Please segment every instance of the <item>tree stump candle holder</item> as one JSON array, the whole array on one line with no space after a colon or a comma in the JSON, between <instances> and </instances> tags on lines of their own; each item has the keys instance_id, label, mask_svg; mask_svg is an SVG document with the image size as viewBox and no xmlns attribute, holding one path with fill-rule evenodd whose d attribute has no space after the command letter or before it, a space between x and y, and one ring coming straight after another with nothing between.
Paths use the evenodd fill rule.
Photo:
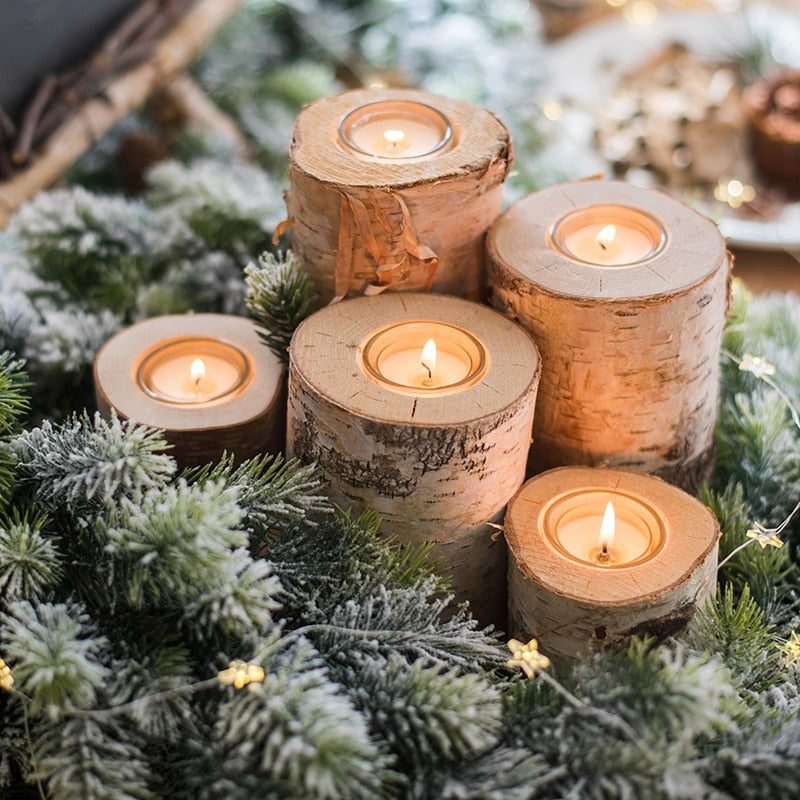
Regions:
<instances>
[{"instance_id":1,"label":"tree stump candle holder","mask_svg":"<svg viewBox=\"0 0 800 800\"><path fill-rule=\"evenodd\" d=\"M479 300L486 294L484 234L501 209L503 183L513 159L510 136L504 125L489 111L467 103L416 90L368 89L350 91L315 101L302 110L295 123L289 150L289 186L286 198L292 250L311 277L322 301L385 291L428 290Z\"/></svg>"},{"instance_id":2,"label":"tree stump candle holder","mask_svg":"<svg viewBox=\"0 0 800 800\"><path fill-rule=\"evenodd\" d=\"M731 260L716 224L664 193L613 181L585 181L554 186L520 200L499 217L487 233L488 265L495 307L524 326L533 336L542 354L543 374L539 389L529 475L556 466L583 464L627 468L657 474L692 493L709 474L713 460L713 437L717 410L719 350L728 307Z\"/></svg>"},{"instance_id":3,"label":"tree stump candle holder","mask_svg":"<svg viewBox=\"0 0 800 800\"><path fill-rule=\"evenodd\" d=\"M263 343L253 322L243 317L215 314L164 315L145 320L121 331L106 342L97 355L94 366L95 391L98 410L107 417L113 408L119 417L164 430L166 439L173 447L171 452L181 468L215 462L227 451L240 461L266 452L277 453L282 449L285 433L285 368Z\"/></svg>"},{"instance_id":4,"label":"tree stump candle holder","mask_svg":"<svg viewBox=\"0 0 800 800\"><path fill-rule=\"evenodd\" d=\"M318 464L332 501L343 508L375 509L382 518L381 531L406 544L434 543L433 552L450 574L456 602L470 601L474 615L484 623L504 624L506 605L506 546L488 523L501 521L506 504L523 482L539 372L538 349L525 331L488 307L450 296L408 293L352 299L324 307L299 325L290 344L287 455ZM430 353L432 339L437 355Z\"/></svg>"},{"instance_id":5,"label":"tree stump candle holder","mask_svg":"<svg viewBox=\"0 0 800 800\"><path fill-rule=\"evenodd\" d=\"M719 526L712 512L692 496L656 477L636 472L586 467L568 467L549 470L529 480L509 504L504 527L509 549L509 627L512 635L525 641L535 636L543 653L556 658L586 654L588 650L635 635L651 634L661 638L678 632L692 616L696 607L715 592Z\"/></svg>"}]
</instances>

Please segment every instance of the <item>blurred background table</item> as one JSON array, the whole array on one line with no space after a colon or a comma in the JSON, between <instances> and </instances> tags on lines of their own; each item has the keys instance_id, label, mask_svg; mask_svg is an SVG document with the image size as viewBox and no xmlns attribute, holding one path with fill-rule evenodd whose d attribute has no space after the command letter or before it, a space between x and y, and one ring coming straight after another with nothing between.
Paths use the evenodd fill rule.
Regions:
<instances>
[{"instance_id":1,"label":"blurred background table","mask_svg":"<svg viewBox=\"0 0 800 800\"><path fill-rule=\"evenodd\" d=\"M637 13L684 11L695 9L725 12L734 12L756 0L533 0L541 16L546 42L555 42L587 26L611 20L616 16L628 18ZM791 291L800 293L800 253L777 249L758 249L740 246L730 246L734 257L734 275L743 279L751 290L758 293L773 291ZM770 0L770 5L800 12L800 0Z\"/></svg>"}]
</instances>

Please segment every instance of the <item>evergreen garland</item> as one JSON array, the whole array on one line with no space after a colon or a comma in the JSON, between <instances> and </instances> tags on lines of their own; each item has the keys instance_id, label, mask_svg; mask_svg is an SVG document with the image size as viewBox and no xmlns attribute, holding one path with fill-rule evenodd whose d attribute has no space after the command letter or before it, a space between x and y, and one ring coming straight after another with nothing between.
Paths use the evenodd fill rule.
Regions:
<instances>
[{"instance_id":1,"label":"evergreen garland","mask_svg":"<svg viewBox=\"0 0 800 800\"><path fill-rule=\"evenodd\" d=\"M313 468L266 455L236 465L231 458L180 474L160 431L92 413L89 369L97 349L117 328L147 314L181 310L247 310L265 326L265 342L283 354L292 329L314 306L288 255L264 252L280 219L279 182L267 177L299 103L340 86L349 63L365 74L395 61L426 86L445 92L439 71L405 47L407 26L428 26L442 39L457 15L484 19L490 5L473 0L405 5L384 0L317 3L313 15L301 4L259 0L237 15L197 69L261 146L261 164L222 171L214 161L163 165L152 172L152 192L138 200L90 193L80 187L42 194L20 212L0 246L0 521L0 795L64 800L238 798L748 798L800 797L799 503L800 304L794 296L751 298L738 286L724 344L715 474L701 495L722 522L717 598L699 611L680 641L638 640L554 666L530 643L506 643L499 632L481 629L465 607L451 615L447 586L424 547L402 547L381 537L378 517L330 508ZM515 3L504 3L487 29L470 34L521 44Z\"/></svg>"}]
</instances>

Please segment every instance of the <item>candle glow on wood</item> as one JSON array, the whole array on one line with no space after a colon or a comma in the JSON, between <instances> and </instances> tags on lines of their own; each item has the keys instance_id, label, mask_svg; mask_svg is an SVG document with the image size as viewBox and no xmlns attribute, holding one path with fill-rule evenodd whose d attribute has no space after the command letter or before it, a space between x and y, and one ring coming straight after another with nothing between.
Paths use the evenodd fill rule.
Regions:
<instances>
[{"instance_id":1,"label":"candle glow on wood","mask_svg":"<svg viewBox=\"0 0 800 800\"><path fill-rule=\"evenodd\" d=\"M558 498L546 508L543 518L544 528L549 541L567 558L602 568L629 567L645 562L659 550L664 538L662 523L657 512L642 499L621 492L588 488L584 491L576 491Z\"/></svg>"},{"instance_id":2,"label":"candle glow on wood","mask_svg":"<svg viewBox=\"0 0 800 800\"><path fill-rule=\"evenodd\" d=\"M564 255L574 260L599 266L618 267L640 263L658 254L666 244L666 234L661 224L647 213L630 207L615 205L596 205L575 210L558 220L549 231L549 243Z\"/></svg>"},{"instance_id":3,"label":"candle glow on wood","mask_svg":"<svg viewBox=\"0 0 800 800\"><path fill-rule=\"evenodd\" d=\"M424 103L399 99L377 101L356 107L343 116L338 127L339 138L349 149L359 155L382 159L407 159L428 156L446 147L452 140L452 127L446 116L436 109Z\"/></svg>"},{"instance_id":4,"label":"candle glow on wood","mask_svg":"<svg viewBox=\"0 0 800 800\"><path fill-rule=\"evenodd\" d=\"M359 365L366 375L376 383L392 391L425 396L457 393L475 384L485 373L488 367L488 353L484 345L469 332L448 323L432 321L412 321L388 325L370 334L358 348Z\"/></svg>"},{"instance_id":5,"label":"candle glow on wood","mask_svg":"<svg viewBox=\"0 0 800 800\"><path fill-rule=\"evenodd\" d=\"M137 385L148 395L161 402L185 405L203 405L235 394L247 381L252 369L249 357L235 345L210 337L182 337L161 342L154 348L143 354L135 370Z\"/></svg>"}]
</instances>

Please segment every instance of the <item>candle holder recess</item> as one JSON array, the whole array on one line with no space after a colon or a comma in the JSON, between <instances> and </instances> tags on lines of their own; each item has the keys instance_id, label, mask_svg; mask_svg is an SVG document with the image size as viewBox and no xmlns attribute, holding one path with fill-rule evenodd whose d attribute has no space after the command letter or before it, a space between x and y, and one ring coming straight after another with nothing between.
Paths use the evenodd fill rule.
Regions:
<instances>
[{"instance_id":1,"label":"candle holder recess","mask_svg":"<svg viewBox=\"0 0 800 800\"><path fill-rule=\"evenodd\" d=\"M560 465L604 465L654 473L692 492L708 477L712 465L719 378L719 350L728 307L731 260L716 224L664 193L613 181L592 180L553 186L516 202L495 221L487 235L488 266L495 307L524 326L533 336L541 352L543 365L528 475Z\"/></svg>"},{"instance_id":2,"label":"candle holder recess","mask_svg":"<svg viewBox=\"0 0 800 800\"><path fill-rule=\"evenodd\" d=\"M682 630L696 608L715 592L719 523L711 511L692 496L656 477L631 471L584 467L565 467L546 471L526 482L509 504L503 525L509 549L509 627L511 635L525 641L535 636L543 652L552 657L576 656L634 635L670 636Z\"/></svg>"},{"instance_id":3,"label":"candle holder recess","mask_svg":"<svg viewBox=\"0 0 800 800\"><path fill-rule=\"evenodd\" d=\"M394 293L328 305L308 318L296 329L290 346L287 455L318 464L332 502L344 508L377 510L382 518L381 531L406 544L433 543L433 552L449 572L457 604L468 600L477 619L504 626L506 607L506 546L488 523L501 521L506 503L523 482L539 372L538 349L524 330L488 307L445 295ZM425 350L430 340L436 344L436 357Z\"/></svg>"},{"instance_id":4,"label":"candle holder recess","mask_svg":"<svg viewBox=\"0 0 800 800\"><path fill-rule=\"evenodd\" d=\"M369 89L350 91L318 100L305 107L296 120L289 149L289 186L286 196L292 250L312 279L321 301L386 291L431 290L479 301L486 293L484 234L501 209L502 186L514 158L508 129L490 112L465 102L410 89Z\"/></svg>"},{"instance_id":5,"label":"candle holder recess","mask_svg":"<svg viewBox=\"0 0 800 800\"><path fill-rule=\"evenodd\" d=\"M153 317L124 329L107 341L99 351L94 364L95 393L98 410L107 417L113 408L118 416L164 430L166 439L174 447L170 452L182 468L218 461L226 451L241 460L267 452L281 452L285 433L285 369L278 359L262 342L254 322L243 317L217 314L188 314Z\"/></svg>"}]
</instances>

